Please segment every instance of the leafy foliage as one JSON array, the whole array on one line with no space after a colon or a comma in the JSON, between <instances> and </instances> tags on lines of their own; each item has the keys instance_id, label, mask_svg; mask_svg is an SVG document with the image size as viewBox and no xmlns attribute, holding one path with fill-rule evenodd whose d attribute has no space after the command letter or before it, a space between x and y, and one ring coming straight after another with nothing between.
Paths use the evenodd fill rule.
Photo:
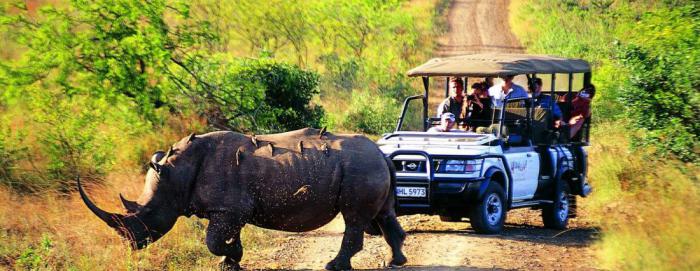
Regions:
<instances>
[{"instance_id":1,"label":"leafy foliage","mask_svg":"<svg viewBox=\"0 0 700 271\"><path fill-rule=\"evenodd\" d=\"M527 16L518 17L526 26L531 24L536 27L516 31L531 51L536 52L588 59L595 67L593 81L599 90L593 102L594 119L600 122L626 118L634 128L643 130L634 146L654 147L660 156L674 156L688 162L698 162L700 129L695 118L700 112L699 83L698 75L693 71L700 70L699 58L700 52L698 13L698 4L692 1L635 2L619 1L566 1L562 2L534 1L525 7Z\"/></svg>"},{"instance_id":2,"label":"leafy foliage","mask_svg":"<svg viewBox=\"0 0 700 271\"><path fill-rule=\"evenodd\" d=\"M318 127L324 113L320 106L310 105L311 99L318 91L319 76L315 72L303 70L296 66L277 62L268 58L260 59L245 59L232 62L204 60L202 59L186 64L194 67L193 73L197 73L202 83L190 85L183 82L182 86L190 90L187 95L196 105L201 106L200 111L205 112L210 124L224 128L229 128L239 131L250 131L258 133L278 132L312 126Z\"/></svg>"},{"instance_id":3,"label":"leafy foliage","mask_svg":"<svg viewBox=\"0 0 700 271\"><path fill-rule=\"evenodd\" d=\"M380 134L392 131L396 122L399 112L398 108L394 99L381 96L374 96L367 92L354 92L352 98L350 108L344 119L345 126L364 133L375 134Z\"/></svg>"},{"instance_id":4,"label":"leafy foliage","mask_svg":"<svg viewBox=\"0 0 700 271\"><path fill-rule=\"evenodd\" d=\"M700 75L696 71L700 70L700 6L691 5L671 10L665 9L645 15L637 24L638 34L631 38L630 44L622 48L619 57L622 62L630 71L630 84L623 89L621 99L628 107L627 113L635 126L649 131L642 136L643 140L637 144L644 146L655 146L662 154L673 154L685 161L700 161L700 122L696 121L700 113Z\"/></svg>"},{"instance_id":5,"label":"leafy foliage","mask_svg":"<svg viewBox=\"0 0 700 271\"><path fill-rule=\"evenodd\" d=\"M206 23L189 20L189 8L184 2L148 1L93 1L73 0L65 7L43 6L37 15L32 15L23 3L17 4L13 10L8 7L1 13L0 22L4 30L13 29L14 40L25 48L20 58L0 62L0 82L16 95L20 95L24 86L40 83L45 87L60 88L66 95L87 94L114 100L119 94L128 97L137 104L137 109L149 119L155 120L153 109L162 106L168 102L169 91L168 82L176 79L168 72L173 61L185 57L204 41L215 38L207 33ZM176 23L166 23L165 16L171 16Z\"/></svg>"}]
</instances>

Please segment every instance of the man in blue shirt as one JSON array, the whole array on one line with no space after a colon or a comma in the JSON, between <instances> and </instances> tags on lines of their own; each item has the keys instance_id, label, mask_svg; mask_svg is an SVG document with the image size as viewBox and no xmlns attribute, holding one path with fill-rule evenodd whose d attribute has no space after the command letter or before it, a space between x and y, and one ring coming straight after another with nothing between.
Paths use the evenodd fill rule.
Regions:
<instances>
[{"instance_id":1,"label":"man in blue shirt","mask_svg":"<svg viewBox=\"0 0 700 271\"><path fill-rule=\"evenodd\" d=\"M528 96L526 90L521 86L514 83L513 82L514 75L507 75L503 77L503 81L499 84L495 85L488 89L488 93L492 100L492 105L495 107L503 107L503 103L504 99L527 98Z\"/></svg>"},{"instance_id":2,"label":"man in blue shirt","mask_svg":"<svg viewBox=\"0 0 700 271\"><path fill-rule=\"evenodd\" d=\"M561 125L562 117L562 113L559 107L552 97L548 95L542 94L542 81L540 77L531 79L529 87L532 93L532 97L534 100L534 106L536 107L549 109L552 105L552 113L554 121L554 127L558 129Z\"/></svg>"}]
</instances>

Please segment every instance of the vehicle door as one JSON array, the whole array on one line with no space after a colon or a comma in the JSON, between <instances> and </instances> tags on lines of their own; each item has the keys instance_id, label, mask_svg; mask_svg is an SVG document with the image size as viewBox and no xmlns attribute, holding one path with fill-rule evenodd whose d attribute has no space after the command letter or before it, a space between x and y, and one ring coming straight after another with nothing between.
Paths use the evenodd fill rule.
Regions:
<instances>
[{"instance_id":1,"label":"vehicle door","mask_svg":"<svg viewBox=\"0 0 700 271\"><path fill-rule=\"evenodd\" d=\"M532 199L537 189L539 170L540 169L538 153L532 147L526 146L528 147L508 147L504 152L511 175L513 179L512 187L513 197L513 201Z\"/></svg>"},{"instance_id":2,"label":"vehicle door","mask_svg":"<svg viewBox=\"0 0 700 271\"><path fill-rule=\"evenodd\" d=\"M504 154L513 180L512 185L513 201L524 200L533 198L537 189L540 166L540 162L539 155L536 151L530 139L530 114L527 99L519 99L515 100L507 101L501 113L501 123L502 121L501 136L504 141Z\"/></svg>"}]
</instances>

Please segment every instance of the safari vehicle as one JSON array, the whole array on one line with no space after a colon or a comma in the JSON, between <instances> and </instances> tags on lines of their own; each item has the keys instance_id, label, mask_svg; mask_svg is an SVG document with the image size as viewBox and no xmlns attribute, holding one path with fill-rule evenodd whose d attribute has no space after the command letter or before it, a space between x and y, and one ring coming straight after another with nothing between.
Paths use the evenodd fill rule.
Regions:
<instances>
[{"instance_id":1,"label":"safari vehicle","mask_svg":"<svg viewBox=\"0 0 700 271\"><path fill-rule=\"evenodd\" d=\"M507 211L516 208L540 209L545 226L549 228L565 229L569 218L575 216L575 196L588 196L592 189L586 181L587 157L585 147L589 142L590 117L585 121L582 129L571 138L566 129L555 129L552 114L552 105L548 108L535 107L533 98L505 99L503 107L490 109L489 119L456 119L472 127L486 127L476 130L482 132L425 132L432 126L439 124L440 118L429 116L430 79L435 78L446 81L445 95L448 96L446 77L458 77L467 82L488 77L516 76L514 82L536 77L544 79L543 93L555 98L563 113L564 123L570 118L571 99L576 94L573 84L584 86L590 85L591 73L589 64L583 60L540 55L510 54L476 54L433 59L409 71L407 76L423 78L424 94L406 98L395 131L384 135L378 142L383 153L392 159L397 170L396 179L397 211L398 215L417 214L439 215L443 221L460 221L467 217L477 233L499 233L503 228ZM569 79L565 84L556 84L559 78Z\"/></svg>"}]
</instances>

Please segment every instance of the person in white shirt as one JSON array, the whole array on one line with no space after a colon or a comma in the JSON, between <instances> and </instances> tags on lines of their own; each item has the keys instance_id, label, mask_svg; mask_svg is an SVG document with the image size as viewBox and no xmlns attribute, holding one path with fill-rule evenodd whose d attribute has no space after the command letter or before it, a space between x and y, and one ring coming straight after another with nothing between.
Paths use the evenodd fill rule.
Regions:
<instances>
[{"instance_id":1,"label":"person in white shirt","mask_svg":"<svg viewBox=\"0 0 700 271\"><path fill-rule=\"evenodd\" d=\"M454 114L449 112L448 112L441 114L441 122L439 126L432 127L426 132L458 132L461 130L456 129L452 129L454 128L456 119Z\"/></svg>"},{"instance_id":2,"label":"person in white shirt","mask_svg":"<svg viewBox=\"0 0 700 271\"><path fill-rule=\"evenodd\" d=\"M525 89L521 86L514 83L513 82L514 75L506 75L501 83L495 85L488 89L488 93L492 100L492 107L502 107L505 98L511 99L518 98L527 98L528 95Z\"/></svg>"}]
</instances>

